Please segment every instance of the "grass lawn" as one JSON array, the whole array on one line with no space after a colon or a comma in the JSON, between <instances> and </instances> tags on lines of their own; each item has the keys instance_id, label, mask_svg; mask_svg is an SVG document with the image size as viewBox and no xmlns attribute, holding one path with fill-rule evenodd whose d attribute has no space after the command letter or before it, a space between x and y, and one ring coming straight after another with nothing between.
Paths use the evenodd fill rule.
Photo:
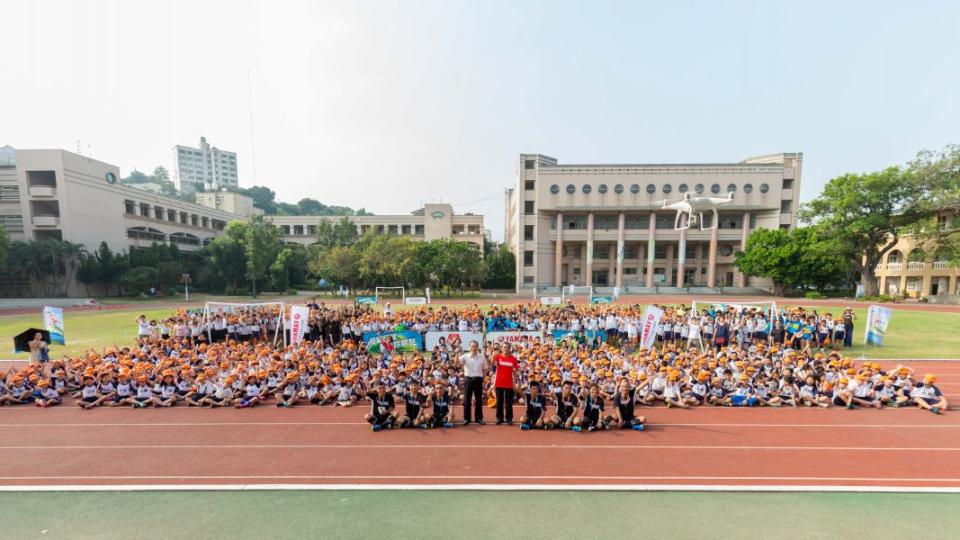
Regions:
<instances>
[{"instance_id":1,"label":"grass lawn","mask_svg":"<svg viewBox=\"0 0 960 540\"><path fill-rule=\"evenodd\" d=\"M883 347L867 347L866 355L870 358L960 358L960 313L945 313L898 310L894 307L894 313ZM136 308L97 311L65 312L66 347L51 346L51 357L57 357L66 354L78 354L91 347L98 348L109 345L130 345L136 334L135 319L141 312L149 318L167 317L174 309L170 303L164 307L152 306L146 302ZM26 353L12 354L12 337L27 328L42 325L42 320L39 307L35 315L0 317L0 336L7 337L7 353L0 353L3 358L28 358ZM849 351L851 356L858 357L862 349L859 345L863 340L863 328L866 318L866 308L856 308L857 318L854 343L858 345ZM819 309L839 314L842 310L826 306ZM419 309L420 306L403 306L394 304L396 309ZM484 310L489 309L491 302L487 300L479 306ZM464 301L465 306L479 302ZM803 306L814 306L814 303L804 303ZM506 304L512 301L491 303ZM234 298L229 301L242 301Z\"/></svg>"},{"instance_id":2,"label":"grass lawn","mask_svg":"<svg viewBox=\"0 0 960 540\"><path fill-rule=\"evenodd\" d=\"M538 537L555 539L578 538L865 538L881 531L884 537L956 538L960 520L955 510L960 504L960 494L943 494L600 492L338 491L251 491L243 492L120 492L0 493L0 513L4 534L11 538L153 538L170 535L197 538L501 538Z\"/></svg>"}]
</instances>

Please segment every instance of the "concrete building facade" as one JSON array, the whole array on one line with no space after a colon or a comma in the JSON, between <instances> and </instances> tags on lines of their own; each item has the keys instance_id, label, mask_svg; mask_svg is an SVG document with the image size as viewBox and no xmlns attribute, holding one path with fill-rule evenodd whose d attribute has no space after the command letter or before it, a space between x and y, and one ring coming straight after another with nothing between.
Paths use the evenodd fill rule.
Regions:
<instances>
[{"instance_id":1,"label":"concrete building facade","mask_svg":"<svg viewBox=\"0 0 960 540\"><path fill-rule=\"evenodd\" d=\"M206 207L220 210L248 218L264 215L263 211L253 205L253 198L239 193L220 190L221 191L203 192L199 192L195 194L195 199L196 203Z\"/></svg>"},{"instance_id":2,"label":"concrete building facade","mask_svg":"<svg viewBox=\"0 0 960 540\"><path fill-rule=\"evenodd\" d=\"M912 234L900 235L895 246L885 254L883 261L874 268L880 293L892 296L898 295L913 298L960 296L960 268L952 265L945 253L929 252L925 249L922 241ZM960 209L943 209L937 216L937 226L941 233L960 234Z\"/></svg>"},{"instance_id":3,"label":"concrete building facade","mask_svg":"<svg viewBox=\"0 0 960 540\"><path fill-rule=\"evenodd\" d=\"M237 162L236 153L212 147L207 141L205 137L201 137L199 148L180 145L174 146L174 166L172 171L173 181L178 191L182 193L191 193L201 191L215 191L228 188L238 187Z\"/></svg>"},{"instance_id":4,"label":"concrete building facade","mask_svg":"<svg viewBox=\"0 0 960 540\"><path fill-rule=\"evenodd\" d=\"M515 186L505 192L505 240L516 255L517 290L558 287L567 285L645 289L657 287L752 287L769 290L769 281L742 276L733 265L735 251L741 249L752 230L759 228L790 228L796 225L802 163L802 153L781 153L750 158L734 163L692 164L561 164L554 158L539 154L521 154L518 160ZM676 211L664 209L662 203L681 201L688 192L692 196L724 197L733 192L733 202L720 208L718 227L704 231L698 227L683 231L675 230ZM712 224L712 214L704 214L705 226Z\"/></svg>"},{"instance_id":5,"label":"concrete building facade","mask_svg":"<svg viewBox=\"0 0 960 540\"><path fill-rule=\"evenodd\" d=\"M133 188L119 184L120 171L116 166L64 150L30 150L14 150L12 159L0 160L0 224L4 225L13 240L39 240L54 238L82 244L91 252L104 240L113 251L149 246L153 243L175 244L181 249L189 251L198 249L222 232L229 221L247 218L240 215Z\"/></svg>"},{"instance_id":6,"label":"concrete building facade","mask_svg":"<svg viewBox=\"0 0 960 540\"><path fill-rule=\"evenodd\" d=\"M482 248L484 236L483 216L471 214L455 214L451 204L435 203L405 215L348 216L347 218L357 227L358 234L362 235L370 231L386 234L408 236L416 240L430 240L446 238L472 243ZM265 219L280 227L285 241L307 245L315 243L316 227L321 221L340 221L342 216L265 216Z\"/></svg>"}]
</instances>

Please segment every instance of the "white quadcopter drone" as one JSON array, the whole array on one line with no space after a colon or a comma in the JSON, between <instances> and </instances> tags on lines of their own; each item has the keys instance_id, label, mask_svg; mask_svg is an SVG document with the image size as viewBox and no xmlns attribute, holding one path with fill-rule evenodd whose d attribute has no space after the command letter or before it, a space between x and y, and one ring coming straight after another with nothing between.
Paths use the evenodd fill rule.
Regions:
<instances>
[{"instance_id":1,"label":"white quadcopter drone","mask_svg":"<svg viewBox=\"0 0 960 540\"><path fill-rule=\"evenodd\" d=\"M717 207L732 203L734 192L729 192L727 198L701 197L691 197L689 193L684 194L684 200L668 204L667 200L663 200L663 208L676 210L675 230L679 231L686 230L700 223L700 230L708 230L717 228L718 217ZM704 211L713 211L713 219L710 227L704 227L703 215Z\"/></svg>"}]
</instances>

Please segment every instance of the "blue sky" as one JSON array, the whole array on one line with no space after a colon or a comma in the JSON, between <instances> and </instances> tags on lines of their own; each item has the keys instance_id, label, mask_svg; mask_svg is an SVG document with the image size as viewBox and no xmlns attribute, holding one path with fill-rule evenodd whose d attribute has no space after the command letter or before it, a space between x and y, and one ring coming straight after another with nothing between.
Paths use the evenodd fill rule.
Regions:
<instances>
[{"instance_id":1,"label":"blue sky","mask_svg":"<svg viewBox=\"0 0 960 540\"><path fill-rule=\"evenodd\" d=\"M870 170L904 162L921 149L959 142L960 110L960 2L540 2L536 1L270 2L250 5L225 2L9 2L3 3L8 24L0 42L7 55L0 98L6 109L0 128L0 143L21 147L80 147L126 171L171 164L173 144L195 144L202 134L215 145L239 152L241 185L252 185L251 125L255 142L257 183L269 185L286 201L309 196L327 203L367 208L376 213L407 212L428 201L454 202L458 211L483 212L496 239L503 234L503 188L512 186L517 153L540 152L567 162L729 162L753 155L784 151L804 151L802 200L814 197L825 181L844 172ZM248 72L253 104L253 123L249 115Z\"/></svg>"}]
</instances>

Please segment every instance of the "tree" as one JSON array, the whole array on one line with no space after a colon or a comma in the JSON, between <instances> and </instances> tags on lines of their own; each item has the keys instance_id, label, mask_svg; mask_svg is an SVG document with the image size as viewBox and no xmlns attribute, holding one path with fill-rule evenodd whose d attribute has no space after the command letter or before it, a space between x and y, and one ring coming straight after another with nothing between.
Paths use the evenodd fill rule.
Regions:
<instances>
[{"instance_id":1,"label":"tree","mask_svg":"<svg viewBox=\"0 0 960 540\"><path fill-rule=\"evenodd\" d=\"M282 248L282 242L279 228L265 221L259 219L248 223L237 221L231 222L226 226L225 234L233 239L242 246L245 256L245 277L250 280L252 293L255 297L258 291L257 286L258 279L262 283L275 259Z\"/></svg>"},{"instance_id":2,"label":"tree","mask_svg":"<svg viewBox=\"0 0 960 540\"><path fill-rule=\"evenodd\" d=\"M159 183L168 182L170 181L169 172L165 167L161 166L157 166L154 170L152 175L154 180Z\"/></svg>"},{"instance_id":3,"label":"tree","mask_svg":"<svg viewBox=\"0 0 960 540\"><path fill-rule=\"evenodd\" d=\"M85 255L82 259L77 271L77 280L85 285L86 293L89 297L89 286L100 281L101 270L96 257L89 255Z\"/></svg>"},{"instance_id":4,"label":"tree","mask_svg":"<svg viewBox=\"0 0 960 540\"><path fill-rule=\"evenodd\" d=\"M158 286L158 269L151 267L137 267L131 269L123 274L120 281L123 288L127 291L138 295L144 293L148 288Z\"/></svg>"},{"instance_id":5,"label":"tree","mask_svg":"<svg viewBox=\"0 0 960 540\"><path fill-rule=\"evenodd\" d=\"M921 151L909 165L910 172L925 184L930 186L929 195L921 200L921 204L928 210L930 215L908 228L909 232L915 234L920 245L938 261L947 260L954 266L960 266L960 145L949 145L940 151Z\"/></svg>"},{"instance_id":6,"label":"tree","mask_svg":"<svg viewBox=\"0 0 960 540\"><path fill-rule=\"evenodd\" d=\"M267 187L263 186L252 186L251 188L238 190L238 191L251 197L253 201L254 206L263 210L266 215L276 215L277 211L276 198L275 192Z\"/></svg>"},{"instance_id":7,"label":"tree","mask_svg":"<svg viewBox=\"0 0 960 540\"><path fill-rule=\"evenodd\" d=\"M0 267L5 266L7 262L11 247L9 236L5 228L0 224Z\"/></svg>"},{"instance_id":8,"label":"tree","mask_svg":"<svg viewBox=\"0 0 960 540\"><path fill-rule=\"evenodd\" d=\"M124 265L116 258L106 242L101 242L99 247L95 254L100 272L99 277L99 281L105 283L105 292L109 293L109 285L112 283L118 283L118 296L120 293L120 284L118 280L125 270Z\"/></svg>"},{"instance_id":9,"label":"tree","mask_svg":"<svg viewBox=\"0 0 960 540\"><path fill-rule=\"evenodd\" d=\"M514 256L507 245L502 243L495 245L485 240L485 251L484 258L486 269L486 277L482 284L483 288L500 289L512 289L515 287L516 261Z\"/></svg>"},{"instance_id":10,"label":"tree","mask_svg":"<svg viewBox=\"0 0 960 540\"><path fill-rule=\"evenodd\" d=\"M340 246L321 253L310 265L311 272L320 278L326 279L334 284L343 285L351 289L355 289L361 284L360 271L360 256L358 247L350 247Z\"/></svg>"},{"instance_id":11,"label":"tree","mask_svg":"<svg viewBox=\"0 0 960 540\"><path fill-rule=\"evenodd\" d=\"M782 294L786 288L814 287L822 289L830 285L837 285L845 282L849 275L850 259L842 254L837 246L829 239L824 237L814 227L801 227L789 231L781 229L758 229L751 233L744 250L736 253L735 266L746 275L769 278L774 284L775 294Z\"/></svg>"},{"instance_id":12,"label":"tree","mask_svg":"<svg viewBox=\"0 0 960 540\"><path fill-rule=\"evenodd\" d=\"M902 228L929 217L932 212L922 204L923 199L929 192L929 184L917 175L897 167L891 167L882 171L860 174L847 174L832 179L828 182L820 196L804 205L800 215L803 220L815 224L834 240L842 253L849 256L854 269L859 272L866 296L875 296L879 292L874 270L882 258L896 243Z\"/></svg>"},{"instance_id":13,"label":"tree","mask_svg":"<svg viewBox=\"0 0 960 540\"><path fill-rule=\"evenodd\" d=\"M344 217L337 221L323 219L316 227L316 244L322 252L334 247L343 247L353 245L359 238L356 226L348 218Z\"/></svg>"}]
</instances>

